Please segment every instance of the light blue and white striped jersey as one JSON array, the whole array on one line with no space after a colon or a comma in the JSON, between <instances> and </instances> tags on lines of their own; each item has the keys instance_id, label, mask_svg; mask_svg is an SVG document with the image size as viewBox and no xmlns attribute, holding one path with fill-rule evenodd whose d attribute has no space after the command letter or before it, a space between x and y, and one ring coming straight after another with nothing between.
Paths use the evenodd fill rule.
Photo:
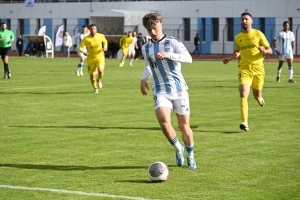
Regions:
<instances>
[{"instance_id":1,"label":"light blue and white striped jersey","mask_svg":"<svg viewBox=\"0 0 300 200\"><path fill-rule=\"evenodd\" d=\"M152 88L154 94L160 93L164 93L168 94L177 93L188 90L188 87L185 81L181 71L181 62L188 63L192 63L192 58L190 54L187 50L183 43L174 37L164 35L164 37L158 41L149 40L146 44L143 45L142 50L145 60L145 67L142 79L147 80L152 74ZM169 54L169 58L165 58L161 60L156 60L155 57L158 52L166 52Z\"/></svg>"},{"instance_id":2,"label":"light blue and white striped jersey","mask_svg":"<svg viewBox=\"0 0 300 200\"><path fill-rule=\"evenodd\" d=\"M88 33L84 34L80 32L80 33L75 34L72 38L73 42L73 44L76 44L77 46L78 47L85 36L89 35L91 33L87 32ZM86 52L86 49L84 46L85 50Z\"/></svg>"},{"instance_id":3,"label":"light blue and white striped jersey","mask_svg":"<svg viewBox=\"0 0 300 200\"><path fill-rule=\"evenodd\" d=\"M282 30L283 31L278 32L274 39L278 42L278 46L277 50L278 50L280 54L289 54L293 53L292 46L292 41L295 41L295 37L293 32L290 31L286 32Z\"/></svg>"}]
</instances>

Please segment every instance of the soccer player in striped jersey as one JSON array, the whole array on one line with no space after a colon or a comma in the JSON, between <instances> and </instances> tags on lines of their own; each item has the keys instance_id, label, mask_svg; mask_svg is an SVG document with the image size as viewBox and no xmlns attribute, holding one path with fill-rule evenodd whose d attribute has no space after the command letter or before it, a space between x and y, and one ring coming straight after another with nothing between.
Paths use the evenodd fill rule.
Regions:
<instances>
[{"instance_id":1,"label":"soccer player in striped jersey","mask_svg":"<svg viewBox=\"0 0 300 200\"><path fill-rule=\"evenodd\" d=\"M197 168L194 156L194 143L193 132L190 127L190 107L189 102L188 87L182 74L181 69L181 62L186 63L192 63L192 58L183 43L174 37L163 34L162 29L162 18L160 14L156 13L148 13L143 18L143 25L147 30L151 38L142 48L142 50L145 60L145 66L140 86L141 93L146 96L149 89L147 79L152 76L152 85L154 104L156 116L163 132L165 136L174 147L176 151L176 162L178 166L182 166L184 163L184 148L180 143L175 131L171 123L171 113L173 109L176 112L178 124L180 129L187 153L187 161L189 169L193 169Z\"/></svg>"},{"instance_id":2,"label":"soccer player in striped jersey","mask_svg":"<svg viewBox=\"0 0 300 200\"><path fill-rule=\"evenodd\" d=\"M285 21L284 23L283 21L283 30L277 33L272 42L276 53L278 55L279 63L277 70L277 76L276 81L280 83L280 76L284 59L286 59L288 64L289 83L295 83L297 82L293 80L293 69L292 65L293 61L293 57L295 46L295 37L293 32L289 31L289 22ZM277 43L278 40L278 49L276 44Z\"/></svg>"},{"instance_id":3,"label":"soccer player in striped jersey","mask_svg":"<svg viewBox=\"0 0 300 200\"><path fill-rule=\"evenodd\" d=\"M80 61L77 68L76 72L75 72L77 76L83 76L83 69L84 61L86 58L86 56L79 50L79 46L81 42L85 36L89 35L89 30L87 26L85 25L82 26L82 31L73 36L73 44L76 44L77 48L77 55L79 56L80 60ZM84 47L84 51L86 51L86 47Z\"/></svg>"},{"instance_id":4,"label":"soccer player in striped jersey","mask_svg":"<svg viewBox=\"0 0 300 200\"><path fill-rule=\"evenodd\" d=\"M260 31L252 28L253 21L251 13L245 12L241 14L241 18L242 32L241 32L235 36L235 51L227 58L223 59L223 63L226 64L233 59L240 57L238 68L238 81L240 97L240 107L242 122L240 125L240 129L245 131L249 131L248 120L248 97L252 86L253 95L256 100L261 107L264 107L265 102L262 96L262 89L263 89L265 73L263 60L264 61L265 54L272 54L272 49L264 34Z\"/></svg>"}]
</instances>

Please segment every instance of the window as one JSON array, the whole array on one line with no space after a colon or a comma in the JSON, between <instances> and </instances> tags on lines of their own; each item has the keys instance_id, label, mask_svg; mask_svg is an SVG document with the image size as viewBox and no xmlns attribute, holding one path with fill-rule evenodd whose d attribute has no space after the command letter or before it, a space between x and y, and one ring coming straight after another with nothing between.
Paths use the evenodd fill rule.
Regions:
<instances>
[{"instance_id":1,"label":"window","mask_svg":"<svg viewBox=\"0 0 300 200\"><path fill-rule=\"evenodd\" d=\"M184 41L190 41L190 31L191 33L190 26L191 28L190 23L190 18L183 18L184 24Z\"/></svg>"},{"instance_id":2,"label":"window","mask_svg":"<svg viewBox=\"0 0 300 200\"><path fill-rule=\"evenodd\" d=\"M227 41L233 41L234 39L234 19L232 18L227 18Z\"/></svg>"},{"instance_id":3,"label":"window","mask_svg":"<svg viewBox=\"0 0 300 200\"><path fill-rule=\"evenodd\" d=\"M288 19L289 25L289 30L292 31L293 29L293 18L289 17Z\"/></svg>"},{"instance_id":4,"label":"window","mask_svg":"<svg viewBox=\"0 0 300 200\"><path fill-rule=\"evenodd\" d=\"M202 24L200 33L200 37L201 41L205 41L206 40L205 36L206 28L206 23L205 18L202 18Z\"/></svg>"},{"instance_id":5,"label":"window","mask_svg":"<svg viewBox=\"0 0 300 200\"><path fill-rule=\"evenodd\" d=\"M265 18L259 18L259 23L260 21L259 25L260 23L260 31L264 33L265 35L265 26L266 28L265 23Z\"/></svg>"},{"instance_id":6,"label":"window","mask_svg":"<svg viewBox=\"0 0 300 200\"><path fill-rule=\"evenodd\" d=\"M213 41L219 41L219 18L212 18L212 25L213 37Z\"/></svg>"}]
</instances>

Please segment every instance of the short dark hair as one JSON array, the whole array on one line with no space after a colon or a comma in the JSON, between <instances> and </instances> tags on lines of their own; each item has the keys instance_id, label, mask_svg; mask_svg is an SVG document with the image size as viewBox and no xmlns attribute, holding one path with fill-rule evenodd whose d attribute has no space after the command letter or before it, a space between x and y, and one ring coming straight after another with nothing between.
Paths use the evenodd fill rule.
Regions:
<instances>
[{"instance_id":1,"label":"short dark hair","mask_svg":"<svg viewBox=\"0 0 300 200\"><path fill-rule=\"evenodd\" d=\"M288 24L290 23L288 21L284 21L283 24L284 27L287 23Z\"/></svg>"},{"instance_id":2,"label":"short dark hair","mask_svg":"<svg viewBox=\"0 0 300 200\"><path fill-rule=\"evenodd\" d=\"M6 24L6 22L1 22L1 26L4 24Z\"/></svg>"},{"instance_id":3,"label":"short dark hair","mask_svg":"<svg viewBox=\"0 0 300 200\"><path fill-rule=\"evenodd\" d=\"M251 17L252 19L252 15L248 12L245 12L241 14L241 17L247 15Z\"/></svg>"},{"instance_id":4,"label":"short dark hair","mask_svg":"<svg viewBox=\"0 0 300 200\"><path fill-rule=\"evenodd\" d=\"M98 27L94 24L90 24L92 25L89 25L89 29L92 27L96 27L96 28Z\"/></svg>"},{"instance_id":5,"label":"short dark hair","mask_svg":"<svg viewBox=\"0 0 300 200\"><path fill-rule=\"evenodd\" d=\"M87 28L89 26L86 25L82 25L82 28Z\"/></svg>"}]
</instances>

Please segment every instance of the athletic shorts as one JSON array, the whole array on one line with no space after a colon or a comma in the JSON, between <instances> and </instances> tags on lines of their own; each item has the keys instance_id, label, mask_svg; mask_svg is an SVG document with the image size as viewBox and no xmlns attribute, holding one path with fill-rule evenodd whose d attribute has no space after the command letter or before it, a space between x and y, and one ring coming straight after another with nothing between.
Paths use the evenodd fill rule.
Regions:
<instances>
[{"instance_id":1,"label":"athletic shorts","mask_svg":"<svg viewBox=\"0 0 300 200\"><path fill-rule=\"evenodd\" d=\"M160 107L167 107L171 109L175 112L180 115L189 115L190 113L189 95L188 95L187 91L184 91L180 93L170 94L155 94L153 95L154 103L155 110Z\"/></svg>"},{"instance_id":2,"label":"athletic shorts","mask_svg":"<svg viewBox=\"0 0 300 200\"><path fill-rule=\"evenodd\" d=\"M99 59L95 60L87 61L88 69L88 73L91 75L97 75L98 71L98 69L104 69L105 65L105 59L104 52L102 52L101 55L100 61Z\"/></svg>"},{"instance_id":3,"label":"athletic shorts","mask_svg":"<svg viewBox=\"0 0 300 200\"><path fill-rule=\"evenodd\" d=\"M280 54L279 53L278 58L280 61L284 61L286 59L293 59L293 53L288 53L290 54Z\"/></svg>"},{"instance_id":4,"label":"athletic shorts","mask_svg":"<svg viewBox=\"0 0 300 200\"><path fill-rule=\"evenodd\" d=\"M9 56L11 51L11 47L9 47L3 48L5 47L0 47L0 53L2 60L5 56Z\"/></svg>"},{"instance_id":5,"label":"athletic shorts","mask_svg":"<svg viewBox=\"0 0 300 200\"><path fill-rule=\"evenodd\" d=\"M129 48L122 48L122 51L123 55L127 55L128 53Z\"/></svg>"},{"instance_id":6,"label":"athletic shorts","mask_svg":"<svg viewBox=\"0 0 300 200\"><path fill-rule=\"evenodd\" d=\"M128 51L128 55L135 54L136 53L134 47L130 47Z\"/></svg>"},{"instance_id":7,"label":"athletic shorts","mask_svg":"<svg viewBox=\"0 0 300 200\"><path fill-rule=\"evenodd\" d=\"M238 84L241 85L246 84L252 86L253 89L260 90L263 88L264 82L265 73L264 66L263 64L257 65L257 64L255 65L239 65L238 70L239 70L238 77Z\"/></svg>"},{"instance_id":8,"label":"athletic shorts","mask_svg":"<svg viewBox=\"0 0 300 200\"><path fill-rule=\"evenodd\" d=\"M84 59L88 56L85 56L82 52L78 51L77 50L77 55L80 57L84 57Z\"/></svg>"}]
</instances>

